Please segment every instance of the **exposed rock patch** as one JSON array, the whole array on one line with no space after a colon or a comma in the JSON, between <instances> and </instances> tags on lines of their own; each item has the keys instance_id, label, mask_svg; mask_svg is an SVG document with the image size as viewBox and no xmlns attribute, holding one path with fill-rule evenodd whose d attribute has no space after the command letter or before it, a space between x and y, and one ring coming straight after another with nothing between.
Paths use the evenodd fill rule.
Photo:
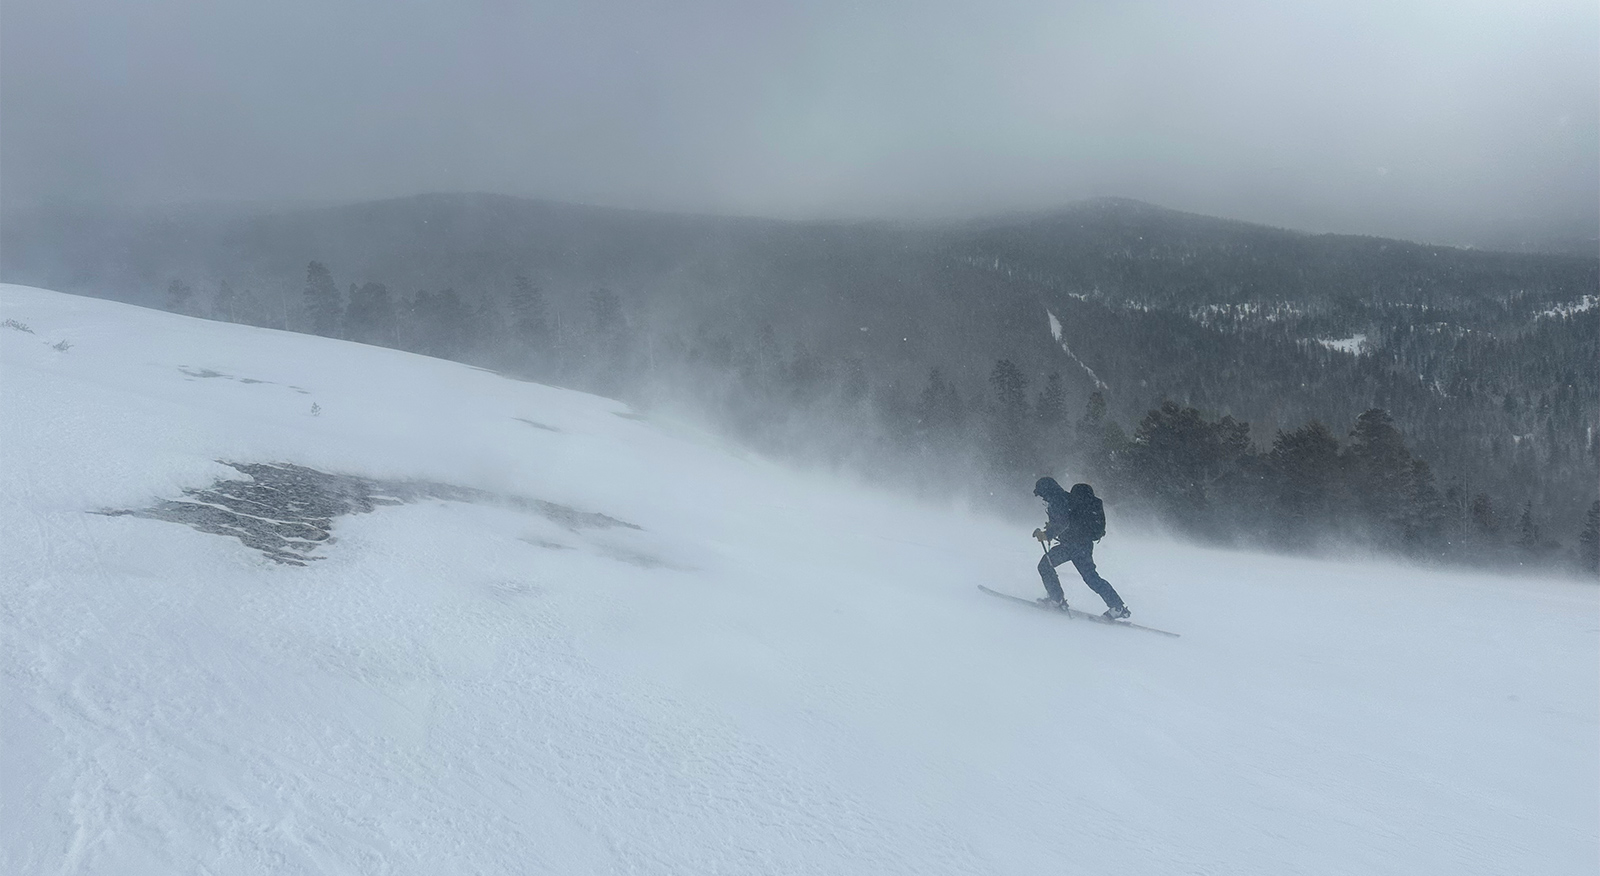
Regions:
<instances>
[{"instance_id":1,"label":"exposed rock patch","mask_svg":"<svg viewBox=\"0 0 1600 876\"><path fill-rule=\"evenodd\" d=\"M335 540L331 533L333 521L343 515L373 512L377 508L431 499L506 506L534 513L571 530L641 527L599 513L587 512L555 503L433 482L413 480L387 481L325 472L289 463L239 463L222 461L246 477L221 480L204 489L185 489L183 499L164 500L148 508L101 511L109 516L132 516L184 524L203 532L234 537L278 563L302 566L320 557L312 555L318 548Z\"/></svg>"},{"instance_id":2,"label":"exposed rock patch","mask_svg":"<svg viewBox=\"0 0 1600 876\"><path fill-rule=\"evenodd\" d=\"M190 378L203 379L224 379L248 385L264 384L269 385L279 385L272 382L227 374L206 368L193 368L186 366L179 366L178 370ZM309 394L309 391L297 386L289 385L285 387L301 394Z\"/></svg>"}]
</instances>

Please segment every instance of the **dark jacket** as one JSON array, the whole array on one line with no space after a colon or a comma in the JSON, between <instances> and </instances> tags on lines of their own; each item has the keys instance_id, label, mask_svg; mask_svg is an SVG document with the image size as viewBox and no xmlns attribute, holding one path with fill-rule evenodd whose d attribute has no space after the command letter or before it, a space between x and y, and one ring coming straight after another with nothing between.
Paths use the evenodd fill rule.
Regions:
<instances>
[{"instance_id":1,"label":"dark jacket","mask_svg":"<svg viewBox=\"0 0 1600 876\"><path fill-rule=\"evenodd\" d=\"M1070 495L1062 490L1059 494L1044 497L1047 503L1047 522L1044 528L1046 537L1051 540L1066 541L1068 532L1073 528L1073 521L1070 503Z\"/></svg>"},{"instance_id":2,"label":"dark jacket","mask_svg":"<svg viewBox=\"0 0 1600 876\"><path fill-rule=\"evenodd\" d=\"M1046 537L1069 545L1093 543L1103 532L1103 507L1091 488L1084 484L1076 485L1071 493L1063 489L1053 479L1045 478L1036 486L1035 493L1047 502L1047 522L1044 528Z\"/></svg>"}]
</instances>

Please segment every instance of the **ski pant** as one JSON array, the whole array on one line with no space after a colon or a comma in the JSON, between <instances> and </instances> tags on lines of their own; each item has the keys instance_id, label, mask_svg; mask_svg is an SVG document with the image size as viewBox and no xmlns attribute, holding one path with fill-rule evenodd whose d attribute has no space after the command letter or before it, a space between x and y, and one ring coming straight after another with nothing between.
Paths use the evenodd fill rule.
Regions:
<instances>
[{"instance_id":1,"label":"ski pant","mask_svg":"<svg viewBox=\"0 0 1600 876\"><path fill-rule=\"evenodd\" d=\"M1123 605L1120 597L1109 583L1097 573L1092 554L1094 544L1086 542L1081 544L1058 544L1049 550L1040 560L1038 568L1045 587L1051 599L1059 601L1065 597L1055 567L1069 561L1075 566L1086 585L1103 599L1109 609Z\"/></svg>"}]
</instances>

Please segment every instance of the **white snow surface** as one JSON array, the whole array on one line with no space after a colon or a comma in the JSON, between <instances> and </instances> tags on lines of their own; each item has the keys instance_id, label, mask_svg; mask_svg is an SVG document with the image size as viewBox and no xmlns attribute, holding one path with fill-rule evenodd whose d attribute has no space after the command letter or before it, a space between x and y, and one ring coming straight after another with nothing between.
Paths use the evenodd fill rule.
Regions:
<instances>
[{"instance_id":1,"label":"white snow surface","mask_svg":"<svg viewBox=\"0 0 1600 876\"><path fill-rule=\"evenodd\" d=\"M1348 338L1338 339L1318 339L1318 343L1331 350L1356 355L1362 354L1367 340L1367 335L1363 333L1358 333Z\"/></svg>"},{"instance_id":2,"label":"white snow surface","mask_svg":"<svg viewBox=\"0 0 1600 876\"><path fill-rule=\"evenodd\" d=\"M1097 374L1073 352L1062 336L1062 325L1053 312L1046 310L1050 329L1053 338L1068 357L1087 373L1098 389L1105 389L1109 387L1099 378Z\"/></svg>"},{"instance_id":3,"label":"white snow surface","mask_svg":"<svg viewBox=\"0 0 1600 876\"><path fill-rule=\"evenodd\" d=\"M1594 295L1585 295L1575 302L1559 304L1554 307L1541 312L1540 316L1548 318L1557 318L1566 317L1585 312L1600 306L1600 296Z\"/></svg>"},{"instance_id":4,"label":"white snow surface","mask_svg":"<svg viewBox=\"0 0 1600 876\"><path fill-rule=\"evenodd\" d=\"M0 871L7 873L1356 874L1581 874L1600 861L1600 694L1596 588L1589 582L1532 580L1232 553L1136 539L1113 530L1096 558L1143 623L1182 632L1180 640L1074 621L979 594L977 583L1029 597L1039 592L1033 542L1014 524L921 505L743 455L688 427L622 417L623 404L401 352L185 317L23 287L2 286L0 315L30 329L0 328L0 667ZM239 474L216 461L285 462L366 477L425 479L599 511L643 528L573 531L515 507L434 500L339 518L318 562L280 566L235 540L156 520L91 513L147 505ZM1068 591L1083 608L1096 600L1075 582Z\"/></svg>"}]
</instances>

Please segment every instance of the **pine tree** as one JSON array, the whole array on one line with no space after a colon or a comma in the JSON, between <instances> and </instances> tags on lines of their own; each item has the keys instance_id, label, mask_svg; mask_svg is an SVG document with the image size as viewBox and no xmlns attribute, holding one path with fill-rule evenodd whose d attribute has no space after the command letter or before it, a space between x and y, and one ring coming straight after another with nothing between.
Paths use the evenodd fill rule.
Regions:
<instances>
[{"instance_id":1,"label":"pine tree","mask_svg":"<svg viewBox=\"0 0 1600 876\"><path fill-rule=\"evenodd\" d=\"M1413 463L1408 485L1409 490L1404 528L1404 538L1413 551L1430 553L1438 549L1445 539L1449 511L1444 498L1437 489L1431 468L1425 460L1415 459Z\"/></svg>"},{"instance_id":2,"label":"pine tree","mask_svg":"<svg viewBox=\"0 0 1600 876\"><path fill-rule=\"evenodd\" d=\"M1066 404L1066 394L1060 372L1053 372L1048 375L1046 384L1035 402L1035 417L1041 430L1047 434L1056 432L1066 420L1067 415Z\"/></svg>"},{"instance_id":3,"label":"pine tree","mask_svg":"<svg viewBox=\"0 0 1600 876\"><path fill-rule=\"evenodd\" d=\"M1443 503L1446 510L1446 534L1450 540L1455 541L1465 535L1469 509L1468 490L1458 478L1451 478L1444 492Z\"/></svg>"},{"instance_id":4,"label":"pine tree","mask_svg":"<svg viewBox=\"0 0 1600 876\"><path fill-rule=\"evenodd\" d=\"M1107 401L1099 390L1091 392L1087 400L1084 413L1077 424L1078 442L1083 449L1089 469L1097 476L1119 486L1126 485L1128 480L1125 469L1129 454L1129 439L1119 425L1107 417Z\"/></svg>"},{"instance_id":5,"label":"pine tree","mask_svg":"<svg viewBox=\"0 0 1600 876\"><path fill-rule=\"evenodd\" d=\"M1279 431L1267 459L1277 488L1277 504L1289 528L1304 536L1313 528L1330 526L1339 494L1342 472L1338 440L1327 426L1316 419L1291 432Z\"/></svg>"},{"instance_id":6,"label":"pine tree","mask_svg":"<svg viewBox=\"0 0 1600 876\"><path fill-rule=\"evenodd\" d=\"M240 324L263 326L273 324L274 319L267 300L253 289L230 287L232 298L231 310L234 315L234 321Z\"/></svg>"},{"instance_id":7,"label":"pine tree","mask_svg":"<svg viewBox=\"0 0 1600 876\"><path fill-rule=\"evenodd\" d=\"M1495 539L1499 531L1499 523L1490 497L1484 493L1478 493L1473 496L1469 511L1474 539L1483 542L1488 542Z\"/></svg>"},{"instance_id":8,"label":"pine tree","mask_svg":"<svg viewBox=\"0 0 1600 876\"><path fill-rule=\"evenodd\" d=\"M1080 428L1087 432L1097 432L1107 414L1108 406L1105 397L1101 391L1095 390L1089 394L1084 415L1080 422Z\"/></svg>"},{"instance_id":9,"label":"pine tree","mask_svg":"<svg viewBox=\"0 0 1600 876\"><path fill-rule=\"evenodd\" d=\"M510 300L510 308L512 313L514 342L519 349L513 359L535 376L547 371L554 365L554 353L551 337L548 309L542 290L526 276L519 275L514 279L515 291Z\"/></svg>"},{"instance_id":10,"label":"pine tree","mask_svg":"<svg viewBox=\"0 0 1600 876\"><path fill-rule=\"evenodd\" d=\"M469 361L475 364L499 366L498 354L504 347L503 340L515 330L510 328L496 301L488 297L482 297L473 305L468 306L467 333L463 361Z\"/></svg>"},{"instance_id":11,"label":"pine tree","mask_svg":"<svg viewBox=\"0 0 1600 876\"><path fill-rule=\"evenodd\" d=\"M466 305L452 287L436 293L419 292L410 308L411 323L414 335L408 348L423 354L461 362L467 346L470 313Z\"/></svg>"},{"instance_id":12,"label":"pine tree","mask_svg":"<svg viewBox=\"0 0 1600 876\"><path fill-rule=\"evenodd\" d=\"M1026 390L1028 382L1016 365L1009 360L997 360L990 377L990 382L995 390L999 408L1003 415L1020 420L1025 418L1027 407Z\"/></svg>"},{"instance_id":13,"label":"pine tree","mask_svg":"<svg viewBox=\"0 0 1600 876\"><path fill-rule=\"evenodd\" d=\"M1033 439L1042 468L1048 470L1062 468L1073 443L1073 437L1069 429L1066 393L1061 376L1058 372L1052 372L1047 376L1045 384L1035 399L1033 407Z\"/></svg>"},{"instance_id":14,"label":"pine tree","mask_svg":"<svg viewBox=\"0 0 1600 876\"><path fill-rule=\"evenodd\" d=\"M1600 501L1595 501L1590 506L1586 514L1584 526L1579 536L1579 555L1581 567L1592 573L1600 572Z\"/></svg>"},{"instance_id":15,"label":"pine tree","mask_svg":"<svg viewBox=\"0 0 1600 876\"><path fill-rule=\"evenodd\" d=\"M1212 529L1218 524L1210 512L1209 491L1219 482L1239 474L1241 464L1252 451L1248 425L1227 416L1214 423L1206 421L1197 409L1168 401L1147 414L1135 432L1130 454L1130 474L1145 494L1158 498L1167 511L1186 524Z\"/></svg>"},{"instance_id":16,"label":"pine tree","mask_svg":"<svg viewBox=\"0 0 1600 876\"><path fill-rule=\"evenodd\" d=\"M198 315L193 289L189 284L179 279L173 279L167 288L166 308L171 312L189 315Z\"/></svg>"},{"instance_id":17,"label":"pine tree","mask_svg":"<svg viewBox=\"0 0 1600 876\"><path fill-rule=\"evenodd\" d=\"M1346 452L1353 495L1357 509L1378 537L1386 539L1401 536L1404 530L1408 496L1411 492L1412 459L1405 446L1404 438L1394 426L1388 412L1374 407L1360 415L1350 433L1350 442Z\"/></svg>"},{"instance_id":18,"label":"pine tree","mask_svg":"<svg viewBox=\"0 0 1600 876\"><path fill-rule=\"evenodd\" d=\"M996 405L989 424L990 438L995 462L1008 477L1020 476L1035 469L1028 421L1027 380L1011 360L1002 359L997 361L990 377L990 383L995 392Z\"/></svg>"},{"instance_id":19,"label":"pine tree","mask_svg":"<svg viewBox=\"0 0 1600 876\"><path fill-rule=\"evenodd\" d=\"M511 299L510 306L511 312L520 331L526 334L541 333L548 330L548 318L547 307L542 289L525 276L519 275L514 278L515 292Z\"/></svg>"},{"instance_id":20,"label":"pine tree","mask_svg":"<svg viewBox=\"0 0 1600 876\"><path fill-rule=\"evenodd\" d=\"M1526 502L1518 523L1518 535L1517 546L1525 552L1530 553L1538 549L1540 541L1540 530L1533 518L1532 511L1532 500Z\"/></svg>"},{"instance_id":21,"label":"pine tree","mask_svg":"<svg viewBox=\"0 0 1600 876\"><path fill-rule=\"evenodd\" d=\"M467 304L453 288L445 288L433 297L435 336L439 356L457 361L462 360L468 345L471 314Z\"/></svg>"},{"instance_id":22,"label":"pine tree","mask_svg":"<svg viewBox=\"0 0 1600 876\"><path fill-rule=\"evenodd\" d=\"M947 438L960 428L963 417L961 401L955 388L946 381L940 369L936 367L930 370L928 381L914 407L915 424L914 431L924 440L939 440Z\"/></svg>"},{"instance_id":23,"label":"pine tree","mask_svg":"<svg viewBox=\"0 0 1600 876\"><path fill-rule=\"evenodd\" d=\"M338 337L343 315L343 308L337 287L328 268L319 262L313 261L308 264L306 284L303 296L305 309L311 333L331 337Z\"/></svg>"},{"instance_id":24,"label":"pine tree","mask_svg":"<svg viewBox=\"0 0 1600 876\"><path fill-rule=\"evenodd\" d=\"M394 305L386 286L380 283L368 282L351 291L345 317L345 336L349 339L365 343L393 346L399 345L396 334Z\"/></svg>"},{"instance_id":25,"label":"pine tree","mask_svg":"<svg viewBox=\"0 0 1600 876\"><path fill-rule=\"evenodd\" d=\"M589 327L586 375L592 390L609 396L620 396L632 380L635 359L627 335L628 326L619 297L607 287L599 287L591 292L589 299ZM781 367L770 375L769 389L776 387L781 378Z\"/></svg>"}]
</instances>

